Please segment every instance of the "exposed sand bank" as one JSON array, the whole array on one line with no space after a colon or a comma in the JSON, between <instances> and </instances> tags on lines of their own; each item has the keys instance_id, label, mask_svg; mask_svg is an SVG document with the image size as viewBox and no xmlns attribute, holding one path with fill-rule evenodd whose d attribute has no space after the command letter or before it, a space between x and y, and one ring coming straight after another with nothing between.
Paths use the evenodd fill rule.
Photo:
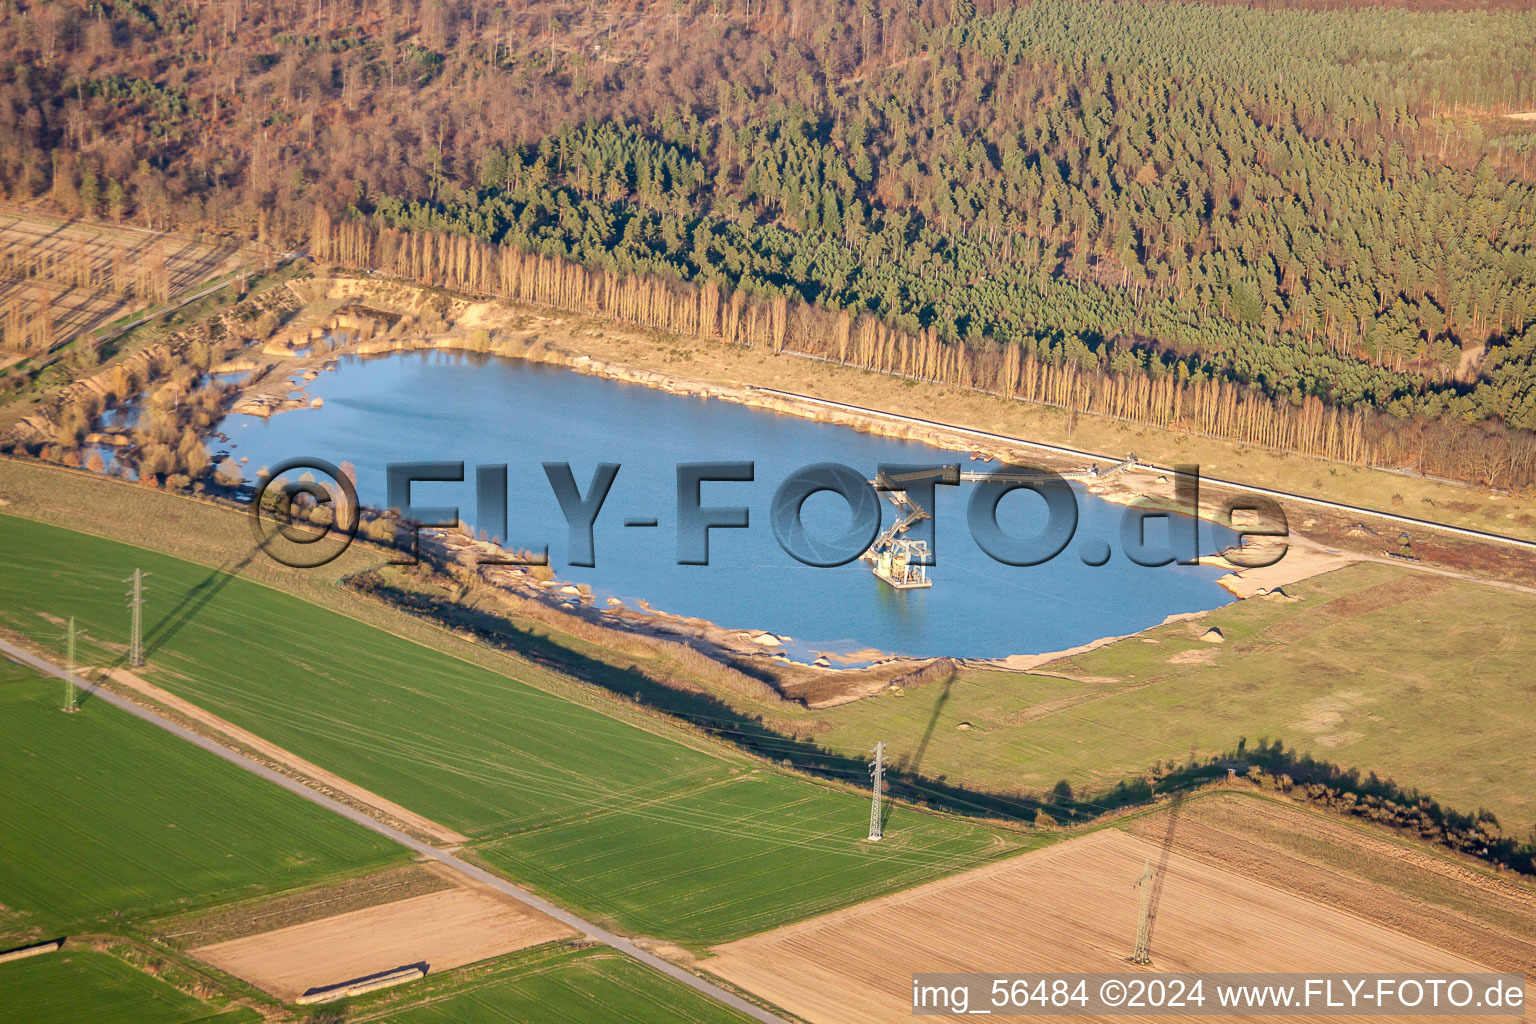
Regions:
<instances>
[{"instance_id":1,"label":"exposed sand bank","mask_svg":"<svg viewBox=\"0 0 1536 1024\"><path fill-rule=\"evenodd\" d=\"M1058 661L1098 649L1138 635L1141 632L1099 638L1085 644L1063 650L1030 655L1014 655L997 659L966 659L961 663L969 666L999 668L1014 671L1030 672ZM1161 622L1149 627L1151 629L1177 622L1197 619L1209 613L1203 611L1169 614Z\"/></svg>"},{"instance_id":2,"label":"exposed sand bank","mask_svg":"<svg viewBox=\"0 0 1536 1024\"><path fill-rule=\"evenodd\" d=\"M1285 599L1284 586L1361 561L1359 557L1323 547L1294 535L1283 558L1272 566L1249 568L1235 565L1220 554L1202 557L1202 563L1230 567L1233 571L1218 579L1217 583L1239 598L1266 597Z\"/></svg>"}]
</instances>

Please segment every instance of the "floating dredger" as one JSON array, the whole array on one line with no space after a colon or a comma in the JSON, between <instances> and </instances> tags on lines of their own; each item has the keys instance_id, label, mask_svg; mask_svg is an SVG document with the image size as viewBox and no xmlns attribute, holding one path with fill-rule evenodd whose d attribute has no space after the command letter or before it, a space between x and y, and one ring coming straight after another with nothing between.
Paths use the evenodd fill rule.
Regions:
<instances>
[{"instance_id":1,"label":"floating dredger","mask_svg":"<svg viewBox=\"0 0 1536 1024\"><path fill-rule=\"evenodd\" d=\"M991 472L961 471L958 463L904 473L892 474L880 470L870 484L885 494L896 510L895 521L880 534L861 558L871 564L874 575L895 589L902 590L931 588L933 584L926 571L931 561L931 552L926 541L903 536L916 524L932 517L932 513L909 495L905 487L917 484L955 485L963 481L973 482L1026 483L1040 479L1042 470L1002 469ZM1055 475L1066 480L1089 480L1122 472L1136 465L1133 454L1104 474L1095 466Z\"/></svg>"}]
</instances>

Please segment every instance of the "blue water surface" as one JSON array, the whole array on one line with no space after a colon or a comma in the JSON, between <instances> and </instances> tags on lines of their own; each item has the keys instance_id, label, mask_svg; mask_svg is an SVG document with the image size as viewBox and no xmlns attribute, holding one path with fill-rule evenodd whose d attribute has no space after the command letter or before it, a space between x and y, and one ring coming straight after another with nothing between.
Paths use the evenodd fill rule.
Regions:
<instances>
[{"instance_id":1,"label":"blue water surface","mask_svg":"<svg viewBox=\"0 0 1536 1024\"><path fill-rule=\"evenodd\" d=\"M284 412L269 419L231 414L217 427L233 441L212 448L248 458L246 474L291 457L310 456L355 466L361 499L372 506L386 503L385 465L392 462L463 461L465 483L416 483L410 496L416 506L457 506L465 521L475 521L475 465L508 464L509 541L516 547L547 547L558 578L589 584L600 599L611 597L736 628L766 630L792 638L791 651L848 653L867 648L907 655L983 658L1054 651L1152 626L1173 613L1210 609L1232 600L1214 581L1222 571L1198 566L1140 567L1119 550L1124 508L1076 489L1080 520L1074 540L1057 559L1029 568L1000 564L979 549L968 532L965 511L975 483L939 488L932 589L897 592L874 577L862 560L831 570L802 565L780 548L767 516L775 488L796 469L814 462L840 462L872 477L878 463L962 463L967 470L995 469L957 453L717 400L688 397L518 360L431 351L362 359L346 357L307 387L324 407ZM714 460L753 461L755 481L705 483L704 505L749 507L750 528L711 530L709 566L677 565L676 464ZM566 523L540 464L567 461L584 494L598 462L622 466L595 526L595 568L569 566ZM1011 534L1025 538L1040 533L1045 502L1030 491L1014 491L999 504L999 522ZM842 499L824 492L806 501L803 520L814 535L830 539L844 532L852 519ZM1218 550L1235 540L1229 530L1200 524L1201 552ZM1101 545L1108 541L1114 554L1102 567L1087 566L1080 553ZM1152 519L1147 530L1149 544L1166 537L1167 520ZM631 518L656 518L655 528L625 527Z\"/></svg>"}]
</instances>

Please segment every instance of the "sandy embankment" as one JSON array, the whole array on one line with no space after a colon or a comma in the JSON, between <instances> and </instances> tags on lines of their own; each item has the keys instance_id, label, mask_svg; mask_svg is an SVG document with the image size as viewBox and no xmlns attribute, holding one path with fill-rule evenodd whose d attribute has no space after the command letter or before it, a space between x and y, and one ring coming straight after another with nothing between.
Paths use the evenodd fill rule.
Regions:
<instances>
[{"instance_id":1,"label":"sandy embankment","mask_svg":"<svg viewBox=\"0 0 1536 1024\"><path fill-rule=\"evenodd\" d=\"M791 659L783 649L793 638L760 630L723 627L711 621L653 609L643 600L635 610L612 598L606 606L599 606L591 592L555 578L541 581L525 568L478 562L481 557L503 558L513 554L492 542L473 540L457 530L420 530L422 549L431 556L456 565L506 593L608 629L683 643L718 659L764 659L787 662ZM872 650L858 653L870 656L869 660L903 660ZM798 668L836 671L824 665L796 664Z\"/></svg>"},{"instance_id":2,"label":"sandy embankment","mask_svg":"<svg viewBox=\"0 0 1536 1024\"><path fill-rule=\"evenodd\" d=\"M967 659L961 662L970 666L993 667L1028 672L1047 665L1053 662L1092 651L1121 641L1139 634L1134 633L1099 638L1082 645L1062 650L1029 655L1015 655L994 659ZM1151 628L1194 619L1204 616L1207 611L1195 611L1168 615L1159 623Z\"/></svg>"},{"instance_id":3,"label":"sandy embankment","mask_svg":"<svg viewBox=\"0 0 1536 1024\"><path fill-rule=\"evenodd\" d=\"M1250 554L1249 561L1263 561L1262 556L1275 554L1278 545L1285 549L1280 558L1271 565L1249 568L1240 565L1218 552L1201 554L1200 564L1232 570L1215 582L1240 599L1267 595L1280 588L1362 560L1360 556L1325 547L1298 534L1285 522L1271 524L1283 531L1278 537L1251 536L1243 549ZM1142 469L1135 474L1122 474L1088 484L1088 490L1104 500L1127 506L1184 510L1175 503L1174 483L1165 475L1152 476ZM1221 505L1209 500L1206 491L1202 489L1198 513L1203 520L1220 521ZM1262 525L1257 517L1236 511L1232 515L1232 528L1241 530Z\"/></svg>"},{"instance_id":4,"label":"sandy embankment","mask_svg":"<svg viewBox=\"0 0 1536 1024\"><path fill-rule=\"evenodd\" d=\"M176 713L206 726L260 755L403 824L410 830L423 834L446 846L456 846L468 842L468 838L336 775L153 684L124 669L113 669L109 674L112 681Z\"/></svg>"},{"instance_id":5,"label":"sandy embankment","mask_svg":"<svg viewBox=\"0 0 1536 1024\"><path fill-rule=\"evenodd\" d=\"M1220 554L1202 555L1199 564L1231 569L1227 574L1217 579L1216 583L1240 599L1272 597L1276 599L1297 600L1284 592L1284 586L1352 564L1360 560L1293 536L1284 557L1273 565L1259 568L1245 568L1234 564ZM1015 655L999 659L975 660L964 663L1003 668L1016 671L1032 671L1058 660L1086 653L1138 635L1134 633L1101 638L1070 649L1033 655ZM1158 626L1201 618L1209 612L1197 611L1168 615Z\"/></svg>"},{"instance_id":6,"label":"sandy embankment","mask_svg":"<svg viewBox=\"0 0 1536 1024\"><path fill-rule=\"evenodd\" d=\"M1215 581L1240 599L1269 596L1285 596L1283 588L1293 583L1355 563L1362 559L1323 547L1299 537L1292 536L1284 557L1274 565L1250 568L1235 565L1220 554L1201 557L1201 563L1230 568L1231 572Z\"/></svg>"}]
</instances>

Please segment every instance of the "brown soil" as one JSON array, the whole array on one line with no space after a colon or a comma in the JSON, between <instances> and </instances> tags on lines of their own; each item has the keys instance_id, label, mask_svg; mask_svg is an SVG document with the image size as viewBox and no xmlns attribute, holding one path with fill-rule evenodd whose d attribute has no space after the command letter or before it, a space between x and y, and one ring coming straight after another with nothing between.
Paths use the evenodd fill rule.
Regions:
<instances>
[{"instance_id":1,"label":"brown soil","mask_svg":"<svg viewBox=\"0 0 1536 1024\"><path fill-rule=\"evenodd\" d=\"M1286 889L1397 930L1409 932L1433 945L1500 970L1536 974L1536 885L1460 862L1373 829L1366 829L1329 814L1300 808L1275 799L1228 794L1192 801L1176 812L1139 818L1127 830L1161 844L1170 842L1174 851Z\"/></svg>"},{"instance_id":2,"label":"brown soil","mask_svg":"<svg viewBox=\"0 0 1536 1024\"><path fill-rule=\"evenodd\" d=\"M332 773L286 750L122 669L113 669L110 676L115 683L178 714L209 727L240 745L301 775L404 824L408 829L426 835L443 844L454 847L469 841L467 837L403 807Z\"/></svg>"},{"instance_id":3,"label":"brown soil","mask_svg":"<svg viewBox=\"0 0 1536 1024\"><path fill-rule=\"evenodd\" d=\"M453 888L462 879L447 869L435 864L411 864L335 884L219 909L212 912L158 922L150 927L158 937L180 948L211 945L285 927Z\"/></svg>"},{"instance_id":4,"label":"brown soil","mask_svg":"<svg viewBox=\"0 0 1536 1024\"><path fill-rule=\"evenodd\" d=\"M191 951L197 957L289 1002L307 990L407 965L422 963L433 973L546 942L576 936L573 930L520 904L483 889L464 887L433 893L198 948Z\"/></svg>"},{"instance_id":5,"label":"brown soil","mask_svg":"<svg viewBox=\"0 0 1536 1024\"><path fill-rule=\"evenodd\" d=\"M1116 831L1103 831L898 895L720 947L707 969L817 1024L885 1024L910 1017L911 975L920 972L1052 972L1123 973L1138 970L1127 960L1136 933L1139 897L1132 885L1148 862L1157 869L1152 972L1343 972L1477 971L1485 968L1424 941ZM1121 1014L1105 1021L1153 1019ZM1293 1016L1287 1020L1341 1019Z\"/></svg>"},{"instance_id":6,"label":"brown soil","mask_svg":"<svg viewBox=\"0 0 1536 1024\"><path fill-rule=\"evenodd\" d=\"M1414 576L1380 584L1335 600L1321 606L1316 612L1338 618L1354 618L1384 609L1435 595L1451 585L1447 579L1424 576Z\"/></svg>"}]
</instances>

